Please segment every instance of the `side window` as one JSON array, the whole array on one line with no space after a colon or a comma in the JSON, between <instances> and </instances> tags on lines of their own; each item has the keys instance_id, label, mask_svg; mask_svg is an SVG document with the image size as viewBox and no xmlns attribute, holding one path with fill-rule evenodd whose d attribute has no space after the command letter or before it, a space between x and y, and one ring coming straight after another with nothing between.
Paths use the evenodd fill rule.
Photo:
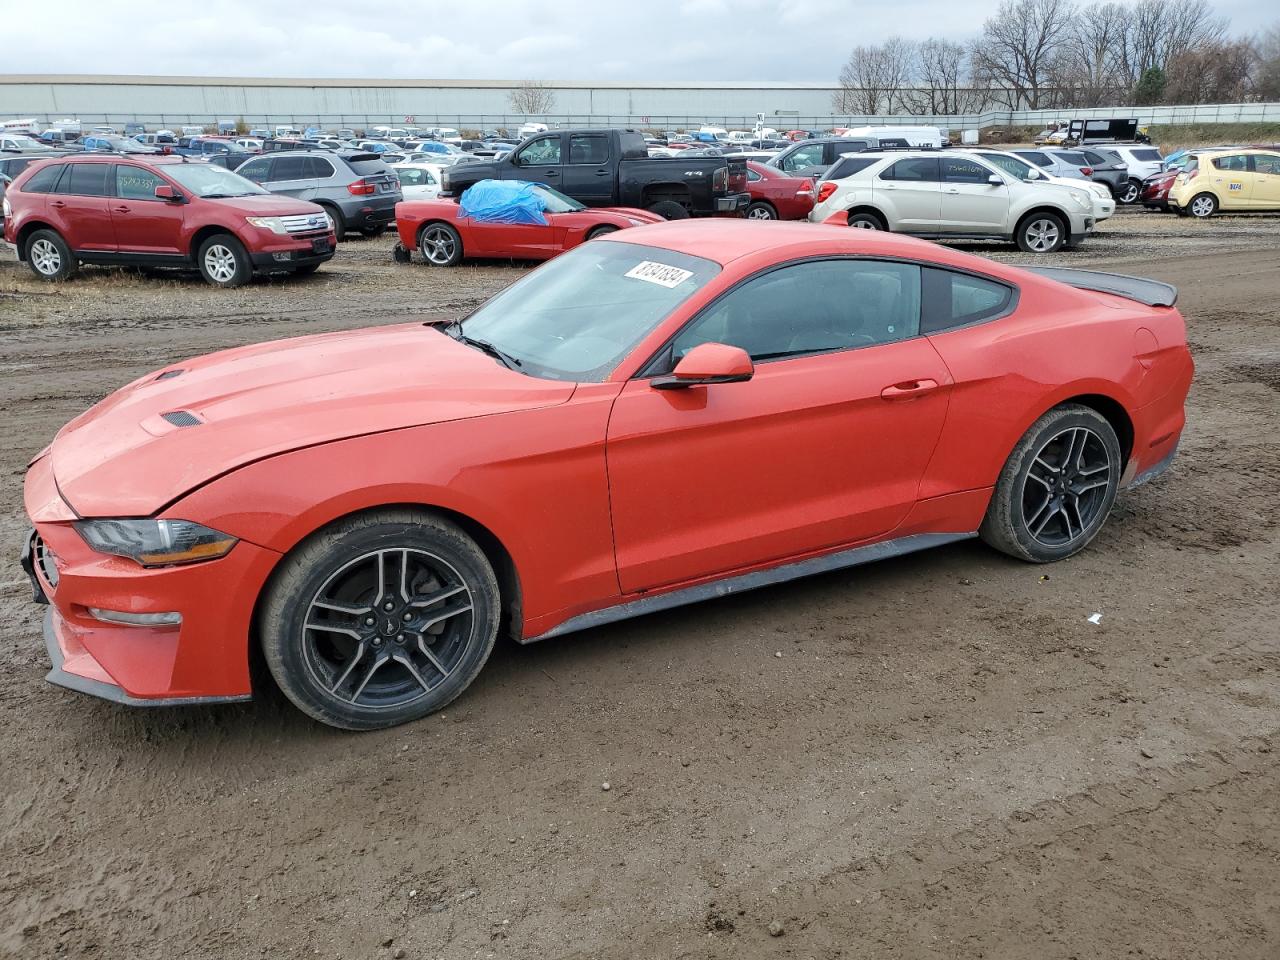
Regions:
<instances>
[{"instance_id":1,"label":"side window","mask_svg":"<svg viewBox=\"0 0 1280 960\"><path fill-rule=\"evenodd\" d=\"M267 157L250 161L241 166L236 173L246 178L259 183L266 181L272 160Z\"/></svg>"},{"instance_id":2,"label":"side window","mask_svg":"<svg viewBox=\"0 0 1280 960\"><path fill-rule=\"evenodd\" d=\"M973 160L956 157L941 158L942 179L947 182L956 183L979 184L987 184L991 173L985 166Z\"/></svg>"},{"instance_id":3,"label":"side window","mask_svg":"<svg viewBox=\"0 0 1280 960\"><path fill-rule=\"evenodd\" d=\"M1254 155L1254 171L1260 174L1273 175L1280 175L1280 155Z\"/></svg>"},{"instance_id":4,"label":"side window","mask_svg":"<svg viewBox=\"0 0 1280 960\"><path fill-rule=\"evenodd\" d=\"M313 156L304 157L303 177L309 179L328 179L335 175L334 167L326 158Z\"/></svg>"},{"instance_id":5,"label":"side window","mask_svg":"<svg viewBox=\"0 0 1280 960\"><path fill-rule=\"evenodd\" d=\"M561 163L560 134L553 135L539 138L533 141L521 151L518 157L518 164L524 166L549 165Z\"/></svg>"},{"instance_id":6,"label":"side window","mask_svg":"<svg viewBox=\"0 0 1280 960\"><path fill-rule=\"evenodd\" d=\"M787 171L793 171L808 167L823 165L823 147L820 143L800 148L795 151L782 161L781 168Z\"/></svg>"},{"instance_id":7,"label":"side window","mask_svg":"<svg viewBox=\"0 0 1280 960\"><path fill-rule=\"evenodd\" d=\"M434 186L438 184L437 178L433 172L429 170L420 171L422 175L422 181L425 185Z\"/></svg>"},{"instance_id":8,"label":"side window","mask_svg":"<svg viewBox=\"0 0 1280 960\"><path fill-rule=\"evenodd\" d=\"M1052 166L1052 160L1047 154L1036 151L1022 151L1018 155L1039 166L1044 167Z\"/></svg>"},{"instance_id":9,"label":"side window","mask_svg":"<svg viewBox=\"0 0 1280 960\"><path fill-rule=\"evenodd\" d=\"M1248 170L1248 157L1244 155L1232 155L1222 157L1214 158L1212 162L1216 169L1235 172L1244 172Z\"/></svg>"},{"instance_id":10,"label":"side window","mask_svg":"<svg viewBox=\"0 0 1280 960\"><path fill-rule=\"evenodd\" d=\"M935 182L939 180L939 165L936 157L925 157L923 158L908 158L897 161L879 175L881 180L928 182Z\"/></svg>"},{"instance_id":11,"label":"side window","mask_svg":"<svg viewBox=\"0 0 1280 960\"><path fill-rule=\"evenodd\" d=\"M69 165L68 175L59 182L57 192L61 194L96 197L108 196L110 192L108 188L108 176L112 165L105 163L77 163Z\"/></svg>"},{"instance_id":12,"label":"side window","mask_svg":"<svg viewBox=\"0 0 1280 960\"><path fill-rule=\"evenodd\" d=\"M411 168L404 168L396 171L398 178L403 186L418 186L423 184L423 171Z\"/></svg>"},{"instance_id":13,"label":"side window","mask_svg":"<svg viewBox=\"0 0 1280 960\"><path fill-rule=\"evenodd\" d=\"M126 165L117 165L115 169L116 196L123 199L138 200L156 200L154 189L166 182L152 172L138 167Z\"/></svg>"},{"instance_id":14,"label":"side window","mask_svg":"<svg viewBox=\"0 0 1280 960\"><path fill-rule=\"evenodd\" d=\"M1013 290L1004 284L971 275L933 268L925 268L923 280L923 298L920 332L926 334L938 332L1003 315L1013 301Z\"/></svg>"},{"instance_id":15,"label":"side window","mask_svg":"<svg viewBox=\"0 0 1280 960\"><path fill-rule=\"evenodd\" d=\"M673 346L673 360L677 361L695 346L708 342L721 342L741 347L758 361L890 343L918 336L920 323L920 267L911 264L866 260L842 259L804 262L774 270L744 282L714 303L678 335Z\"/></svg>"},{"instance_id":16,"label":"side window","mask_svg":"<svg viewBox=\"0 0 1280 960\"><path fill-rule=\"evenodd\" d=\"M1093 166L1105 166L1116 161L1109 160L1105 155L1091 151L1081 151L1088 163Z\"/></svg>"},{"instance_id":17,"label":"side window","mask_svg":"<svg viewBox=\"0 0 1280 960\"><path fill-rule=\"evenodd\" d=\"M609 158L609 143L608 138L602 135L572 135L569 139L569 155L568 164L592 164L596 165L608 163Z\"/></svg>"},{"instance_id":18,"label":"side window","mask_svg":"<svg viewBox=\"0 0 1280 960\"><path fill-rule=\"evenodd\" d=\"M56 184L65 167L59 164L45 166L35 172L23 187L22 192L27 193L49 193L53 191Z\"/></svg>"},{"instance_id":19,"label":"side window","mask_svg":"<svg viewBox=\"0 0 1280 960\"><path fill-rule=\"evenodd\" d=\"M306 175L305 169L307 158L298 156L285 156L276 159L272 175L273 181L291 181L304 179Z\"/></svg>"}]
</instances>

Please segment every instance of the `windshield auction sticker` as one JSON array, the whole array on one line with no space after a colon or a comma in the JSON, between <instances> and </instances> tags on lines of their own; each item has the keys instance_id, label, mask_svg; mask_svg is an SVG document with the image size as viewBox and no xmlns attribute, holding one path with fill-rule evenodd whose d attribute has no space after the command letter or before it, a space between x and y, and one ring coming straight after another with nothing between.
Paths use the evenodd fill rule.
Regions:
<instances>
[{"instance_id":1,"label":"windshield auction sticker","mask_svg":"<svg viewBox=\"0 0 1280 960\"><path fill-rule=\"evenodd\" d=\"M655 284L668 288L674 288L693 276L693 272L653 261L643 261L627 272L626 277L636 279Z\"/></svg>"}]
</instances>

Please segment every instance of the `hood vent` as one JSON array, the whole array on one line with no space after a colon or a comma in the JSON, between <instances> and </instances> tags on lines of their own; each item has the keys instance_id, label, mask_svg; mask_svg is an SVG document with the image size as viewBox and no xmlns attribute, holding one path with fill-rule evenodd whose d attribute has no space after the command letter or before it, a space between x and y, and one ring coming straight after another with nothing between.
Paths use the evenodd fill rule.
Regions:
<instances>
[{"instance_id":1,"label":"hood vent","mask_svg":"<svg viewBox=\"0 0 1280 960\"><path fill-rule=\"evenodd\" d=\"M174 411L161 414L162 418L175 427L189 427L199 425L202 421L193 414L187 411Z\"/></svg>"},{"instance_id":2,"label":"hood vent","mask_svg":"<svg viewBox=\"0 0 1280 960\"><path fill-rule=\"evenodd\" d=\"M167 380L181 375L184 371L181 369L176 369L174 370L168 370L161 373L154 378L155 381Z\"/></svg>"}]
</instances>

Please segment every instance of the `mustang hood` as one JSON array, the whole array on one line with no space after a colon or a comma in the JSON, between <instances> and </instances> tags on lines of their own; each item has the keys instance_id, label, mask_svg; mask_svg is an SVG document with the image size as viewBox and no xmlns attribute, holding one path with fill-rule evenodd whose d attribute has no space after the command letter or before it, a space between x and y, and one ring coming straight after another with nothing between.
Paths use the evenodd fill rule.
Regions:
<instances>
[{"instance_id":1,"label":"mustang hood","mask_svg":"<svg viewBox=\"0 0 1280 960\"><path fill-rule=\"evenodd\" d=\"M52 444L52 468L61 494L81 516L146 516L218 475L258 459L307 446L365 434L554 405L568 401L576 385L524 376L438 331L416 324L319 335L246 347L200 357L147 375L119 390L66 425Z\"/></svg>"}]
</instances>

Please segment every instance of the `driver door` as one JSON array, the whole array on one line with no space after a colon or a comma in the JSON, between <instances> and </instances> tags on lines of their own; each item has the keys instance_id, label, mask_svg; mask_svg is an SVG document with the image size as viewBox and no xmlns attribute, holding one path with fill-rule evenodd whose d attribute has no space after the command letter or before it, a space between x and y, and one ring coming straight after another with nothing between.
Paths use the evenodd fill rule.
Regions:
<instances>
[{"instance_id":1,"label":"driver door","mask_svg":"<svg viewBox=\"0 0 1280 960\"><path fill-rule=\"evenodd\" d=\"M994 172L974 159L961 157L940 157L942 183L941 202L941 229L952 233L1004 232L1009 210L1009 187L1003 182L997 185L990 182Z\"/></svg>"},{"instance_id":2,"label":"driver door","mask_svg":"<svg viewBox=\"0 0 1280 960\"><path fill-rule=\"evenodd\" d=\"M919 336L920 268L912 264L849 259L797 263L747 280L695 317L645 376L628 382L616 401L609 422L606 447L619 582L624 593L654 588L873 538L893 530L915 505L919 485L941 431L949 399L950 374L927 338ZM749 382L654 390L649 374L662 375L688 350L703 342L727 342L748 350L757 366Z\"/></svg>"},{"instance_id":3,"label":"driver door","mask_svg":"<svg viewBox=\"0 0 1280 960\"><path fill-rule=\"evenodd\" d=\"M556 189L560 189L562 178L561 133L554 133L541 136L531 141L516 154L515 163L517 170L516 178L545 184Z\"/></svg>"}]
</instances>

